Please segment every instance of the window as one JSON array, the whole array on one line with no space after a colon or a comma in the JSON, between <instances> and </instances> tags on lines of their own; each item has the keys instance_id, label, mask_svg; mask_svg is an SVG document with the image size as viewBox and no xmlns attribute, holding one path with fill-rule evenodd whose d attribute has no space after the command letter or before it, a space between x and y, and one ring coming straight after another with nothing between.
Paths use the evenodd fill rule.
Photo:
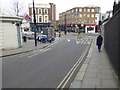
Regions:
<instances>
[{"instance_id":1,"label":"window","mask_svg":"<svg viewBox=\"0 0 120 90\"><path fill-rule=\"evenodd\" d=\"M88 12L90 12L90 9L88 9Z\"/></svg>"},{"instance_id":2,"label":"window","mask_svg":"<svg viewBox=\"0 0 120 90\"><path fill-rule=\"evenodd\" d=\"M80 14L80 17L82 17L82 14Z\"/></svg>"},{"instance_id":3,"label":"window","mask_svg":"<svg viewBox=\"0 0 120 90\"><path fill-rule=\"evenodd\" d=\"M79 12L82 12L82 8L81 9L80 7Z\"/></svg>"},{"instance_id":4,"label":"window","mask_svg":"<svg viewBox=\"0 0 120 90\"><path fill-rule=\"evenodd\" d=\"M43 17L39 16L39 22L42 22L42 18Z\"/></svg>"},{"instance_id":5,"label":"window","mask_svg":"<svg viewBox=\"0 0 120 90\"><path fill-rule=\"evenodd\" d=\"M89 19L90 15L90 14L88 14L87 16Z\"/></svg>"},{"instance_id":6,"label":"window","mask_svg":"<svg viewBox=\"0 0 120 90\"><path fill-rule=\"evenodd\" d=\"M96 15L92 14L92 18L93 17Z\"/></svg>"},{"instance_id":7,"label":"window","mask_svg":"<svg viewBox=\"0 0 120 90\"><path fill-rule=\"evenodd\" d=\"M84 18L86 18L86 14L84 14Z\"/></svg>"},{"instance_id":8,"label":"window","mask_svg":"<svg viewBox=\"0 0 120 90\"><path fill-rule=\"evenodd\" d=\"M78 8L76 8L76 12L78 12Z\"/></svg>"},{"instance_id":9,"label":"window","mask_svg":"<svg viewBox=\"0 0 120 90\"><path fill-rule=\"evenodd\" d=\"M35 7L35 15L37 11Z\"/></svg>"},{"instance_id":10,"label":"window","mask_svg":"<svg viewBox=\"0 0 120 90\"><path fill-rule=\"evenodd\" d=\"M84 8L84 12L86 12L86 8Z\"/></svg>"},{"instance_id":11,"label":"window","mask_svg":"<svg viewBox=\"0 0 120 90\"><path fill-rule=\"evenodd\" d=\"M48 14L48 9L44 9L44 14Z\"/></svg>"},{"instance_id":12,"label":"window","mask_svg":"<svg viewBox=\"0 0 120 90\"><path fill-rule=\"evenodd\" d=\"M36 15L36 8L34 8L35 12ZM33 7L32 9L32 15L33 13Z\"/></svg>"},{"instance_id":13,"label":"window","mask_svg":"<svg viewBox=\"0 0 120 90\"><path fill-rule=\"evenodd\" d=\"M93 12L96 10L92 9L92 13Z\"/></svg>"},{"instance_id":14,"label":"window","mask_svg":"<svg viewBox=\"0 0 120 90\"><path fill-rule=\"evenodd\" d=\"M39 11L38 10L39 14L42 14L42 9L38 9Z\"/></svg>"},{"instance_id":15,"label":"window","mask_svg":"<svg viewBox=\"0 0 120 90\"><path fill-rule=\"evenodd\" d=\"M102 16L102 20L104 20L104 16Z\"/></svg>"},{"instance_id":16,"label":"window","mask_svg":"<svg viewBox=\"0 0 120 90\"><path fill-rule=\"evenodd\" d=\"M47 20L47 16L45 16L45 22L49 21Z\"/></svg>"}]
</instances>

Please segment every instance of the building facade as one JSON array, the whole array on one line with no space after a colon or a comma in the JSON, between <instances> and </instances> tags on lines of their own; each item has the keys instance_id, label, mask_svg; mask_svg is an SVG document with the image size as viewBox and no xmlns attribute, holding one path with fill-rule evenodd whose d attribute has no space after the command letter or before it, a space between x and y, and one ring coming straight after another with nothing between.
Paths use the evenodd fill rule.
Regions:
<instances>
[{"instance_id":1,"label":"building facade","mask_svg":"<svg viewBox=\"0 0 120 90\"><path fill-rule=\"evenodd\" d=\"M36 23L45 23L52 22L56 21L56 5L52 3L48 3L50 4L36 4L34 5L35 9ZM29 4L29 15L31 16L32 20L33 23L33 4Z\"/></svg>"},{"instance_id":2,"label":"building facade","mask_svg":"<svg viewBox=\"0 0 120 90\"><path fill-rule=\"evenodd\" d=\"M82 26L87 26L85 28L85 32L88 32L87 29L89 26L93 27L93 32L95 32L95 26L98 24L99 20L99 16L101 11L100 7L76 7L74 8L73 8L64 12L63 12L59 14L59 25L73 26L77 26L81 27Z\"/></svg>"},{"instance_id":3,"label":"building facade","mask_svg":"<svg viewBox=\"0 0 120 90\"><path fill-rule=\"evenodd\" d=\"M22 39L22 35L20 25L21 20L22 22L22 18L21 17L11 16L0 15L0 43L1 41L0 46L0 50L5 49L15 49L20 47L23 46Z\"/></svg>"}]
</instances>

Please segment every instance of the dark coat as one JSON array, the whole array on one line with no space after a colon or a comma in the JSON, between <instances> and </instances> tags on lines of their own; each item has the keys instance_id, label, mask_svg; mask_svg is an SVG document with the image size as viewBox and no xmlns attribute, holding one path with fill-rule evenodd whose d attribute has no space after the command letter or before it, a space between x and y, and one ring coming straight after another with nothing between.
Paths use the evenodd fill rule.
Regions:
<instances>
[{"instance_id":1,"label":"dark coat","mask_svg":"<svg viewBox=\"0 0 120 90\"><path fill-rule=\"evenodd\" d=\"M96 45L102 45L103 38L100 34L97 38Z\"/></svg>"}]
</instances>

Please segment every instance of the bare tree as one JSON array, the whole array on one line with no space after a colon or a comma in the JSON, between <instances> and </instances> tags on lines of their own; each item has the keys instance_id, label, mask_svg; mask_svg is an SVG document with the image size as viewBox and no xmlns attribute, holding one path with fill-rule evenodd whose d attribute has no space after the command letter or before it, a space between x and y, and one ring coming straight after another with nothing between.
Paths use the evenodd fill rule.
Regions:
<instances>
[{"instance_id":1,"label":"bare tree","mask_svg":"<svg viewBox=\"0 0 120 90\"><path fill-rule=\"evenodd\" d=\"M2 12L3 15L8 15L12 16L13 15L10 10L6 9L3 9Z\"/></svg>"},{"instance_id":2,"label":"bare tree","mask_svg":"<svg viewBox=\"0 0 120 90\"><path fill-rule=\"evenodd\" d=\"M17 16L22 15L22 14L27 12L27 8L25 7L27 7L26 3L22 0L12 0L12 5L11 9L15 14ZM22 1L23 1L23 2L22 3Z\"/></svg>"}]
</instances>

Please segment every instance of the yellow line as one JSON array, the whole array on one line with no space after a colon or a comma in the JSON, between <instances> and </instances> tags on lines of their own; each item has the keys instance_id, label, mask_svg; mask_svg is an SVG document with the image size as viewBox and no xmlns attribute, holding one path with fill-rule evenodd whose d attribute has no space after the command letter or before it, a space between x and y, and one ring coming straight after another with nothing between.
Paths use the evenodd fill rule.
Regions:
<instances>
[{"instance_id":1,"label":"yellow line","mask_svg":"<svg viewBox=\"0 0 120 90\"><path fill-rule=\"evenodd\" d=\"M78 60L75 64L65 77L58 86L57 88L61 88L60 87L67 78L72 71L72 70L78 62Z\"/></svg>"},{"instance_id":2,"label":"yellow line","mask_svg":"<svg viewBox=\"0 0 120 90\"><path fill-rule=\"evenodd\" d=\"M62 87L63 88L64 88L70 79L71 77L72 76L79 65L86 54L87 48L86 49L82 55L82 56L83 57L79 58L78 62L79 61L78 63L68 78Z\"/></svg>"},{"instance_id":3,"label":"yellow line","mask_svg":"<svg viewBox=\"0 0 120 90\"><path fill-rule=\"evenodd\" d=\"M71 70L68 73L58 86L56 90L58 90L60 88L61 85L63 89L69 80L70 78L73 75L74 72L82 60L88 48L88 46L86 48L85 51L82 53L81 57L78 60L74 65ZM62 84L63 84L63 87ZM75 68L75 69L74 69ZM70 76L69 76L70 75ZM68 79L67 78L68 78ZM67 80L66 79L67 79ZM66 81L65 80L66 80ZM65 83L64 83L65 82Z\"/></svg>"}]
</instances>

